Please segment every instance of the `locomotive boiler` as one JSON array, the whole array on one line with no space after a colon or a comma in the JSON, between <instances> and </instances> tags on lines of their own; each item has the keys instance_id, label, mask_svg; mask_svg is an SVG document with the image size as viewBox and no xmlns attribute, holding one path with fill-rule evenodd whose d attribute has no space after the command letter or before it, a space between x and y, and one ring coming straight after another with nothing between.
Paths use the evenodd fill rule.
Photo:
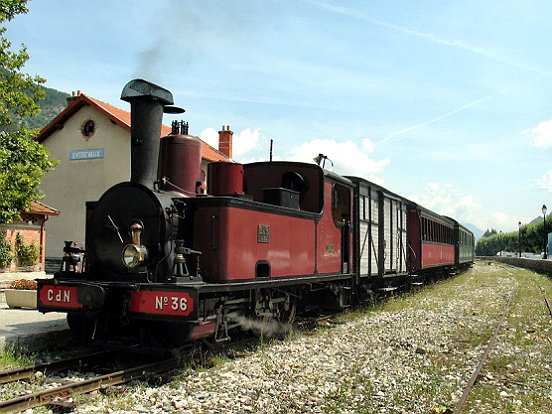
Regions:
<instances>
[{"instance_id":1,"label":"locomotive boiler","mask_svg":"<svg viewBox=\"0 0 552 414\"><path fill-rule=\"evenodd\" d=\"M197 190L202 185L200 142L180 123L174 123L171 135L160 138L162 114L183 112L173 105L173 96L168 90L140 79L128 82L120 97L131 104L131 181L117 184L105 192L98 201L87 203L86 247L82 250L66 242L62 267L52 279L38 279L38 310L66 312L70 328L77 337L84 340L104 338L128 339L154 345L171 346L206 337L221 341L228 340L236 327L264 327L275 321L285 325L292 322L296 314L308 307L343 308L367 299L374 292L407 286L413 278L453 272L473 261L473 236L453 219L443 217L362 178L341 176L310 163L273 161L247 164L220 162L209 164L207 194ZM71 263L75 254L85 254L82 269L77 269Z\"/></svg>"}]
</instances>

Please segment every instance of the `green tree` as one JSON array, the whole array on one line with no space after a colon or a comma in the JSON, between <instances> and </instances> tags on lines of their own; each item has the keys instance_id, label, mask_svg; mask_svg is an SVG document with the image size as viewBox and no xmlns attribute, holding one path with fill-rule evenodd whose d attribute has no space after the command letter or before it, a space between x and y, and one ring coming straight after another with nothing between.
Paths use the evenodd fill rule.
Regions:
<instances>
[{"instance_id":1,"label":"green tree","mask_svg":"<svg viewBox=\"0 0 552 414\"><path fill-rule=\"evenodd\" d=\"M546 238L545 234L544 223L541 221L536 223L523 225L519 230L507 233L499 233L490 231L488 235L479 239L476 245L476 255L481 256L493 256L502 251L518 252L520 249L524 252L531 252L537 254L543 251ZM546 234L552 230L551 223L547 219L546 230Z\"/></svg>"},{"instance_id":2,"label":"green tree","mask_svg":"<svg viewBox=\"0 0 552 414\"><path fill-rule=\"evenodd\" d=\"M7 232L0 230L0 269L9 267L13 259L11 246L9 242L6 238L6 233Z\"/></svg>"},{"instance_id":3,"label":"green tree","mask_svg":"<svg viewBox=\"0 0 552 414\"><path fill-rule=\"evenodd\" d=\"M487 229L483 235L482 234L483 239L485 237L489 237L498 233L497 230L493 229Z\"/></svg>"},{"instance_id":4,"label":"green tree","mask_svg":"<svg viewBox=\"0 0 552 414\"><path fill-rule=\"evenodd\" d=\"M29 57L24 45L17 51L11 50L11 44L5 36L6 31L5 22L12 20L16 15L29 12L26 6L27 0L1 0L0 5L0 62L0 217L0 222L8 223L19 218L21 212L29 209L31 201L39 199L42 195L38 188L41 177L55 165L54 161L50 160L48 151L44 146L32 140L38 131L22 127L22 118L38 113L40 109L38 103L45 95L41 85L46 81L38 76L33 77L20 71Z\"/></svg>"}]
</instances>

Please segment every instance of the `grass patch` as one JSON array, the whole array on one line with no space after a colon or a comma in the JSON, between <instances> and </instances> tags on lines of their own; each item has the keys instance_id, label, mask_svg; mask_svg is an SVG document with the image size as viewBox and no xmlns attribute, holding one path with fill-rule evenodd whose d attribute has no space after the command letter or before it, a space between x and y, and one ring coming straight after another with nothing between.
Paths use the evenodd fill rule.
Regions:
<instances>
[{"instance_id":1,"label":"grass patch","mask_svg":"<svg viewBox=\"0 0 552 414\"><path fill-rule=\"evenodd\" d=\"M8 347L0 352L0 370L6 370L11 368L27 366L33 364L35 360L32 355L21 354Z\"/></svg>"}]
</instances>

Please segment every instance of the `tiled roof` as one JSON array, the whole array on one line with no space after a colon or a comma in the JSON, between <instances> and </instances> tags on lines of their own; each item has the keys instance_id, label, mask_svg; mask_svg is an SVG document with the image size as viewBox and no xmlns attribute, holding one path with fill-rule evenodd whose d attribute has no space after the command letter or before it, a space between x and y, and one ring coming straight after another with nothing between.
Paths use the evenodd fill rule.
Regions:
<instances>
[{"instance_id":1,"label":"tiled roof","mask_svg":"<svg viewBox=\"0 0 552 414\"><path fill-rule=\"evenodd\" d=\"M131 117L130 112L124 110L84 94L81 94L68 104L68 106L45 127L39 133L34 139L41 143L57 130L63 127L63 124L73 115L84 106L87 105L94 107L111 121L130 132ZM202 152L202 158L208 161L225 161L229 159L222 153L200 139ZM166 125L162 125L161 132L161 136L169 135L171 131L171 127Z\"/></svg>"},{"instance_id":2,"label":"tiled roof","mask_svg":"<svg viewBox=\"0 0 552 414\"><path fill-rule=\"evenodd\" d=\"M60 214L61 213L57 210L47 205L37 201L32 201L31 203L31 207L29 213L33 214L50 215L56 216Z\"/></svg>"}]
</instances>

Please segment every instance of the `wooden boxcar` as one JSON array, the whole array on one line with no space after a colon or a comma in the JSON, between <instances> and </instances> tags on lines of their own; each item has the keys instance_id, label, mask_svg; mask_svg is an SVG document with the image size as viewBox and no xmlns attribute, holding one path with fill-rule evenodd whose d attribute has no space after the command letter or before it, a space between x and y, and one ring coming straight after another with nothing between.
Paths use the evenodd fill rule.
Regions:
<instances>
[{"instance_id":1,"label":"wooden boxcar","mask_svg":"<svg viewBox=\"0 0 552 414\"><path fill-rule=\"evenodd\" d=\"M406 277L408 273L407 261L408 257L407 238L407 200L378 185L358 177L347 177L355 184L354 195L354 215L357 219L354 223L354 250L354 261L359 280L365 282L370 279L369 284L377 288L387 286L392 279L396 285L396 279Z\"/></svg>"}]
</instances>

